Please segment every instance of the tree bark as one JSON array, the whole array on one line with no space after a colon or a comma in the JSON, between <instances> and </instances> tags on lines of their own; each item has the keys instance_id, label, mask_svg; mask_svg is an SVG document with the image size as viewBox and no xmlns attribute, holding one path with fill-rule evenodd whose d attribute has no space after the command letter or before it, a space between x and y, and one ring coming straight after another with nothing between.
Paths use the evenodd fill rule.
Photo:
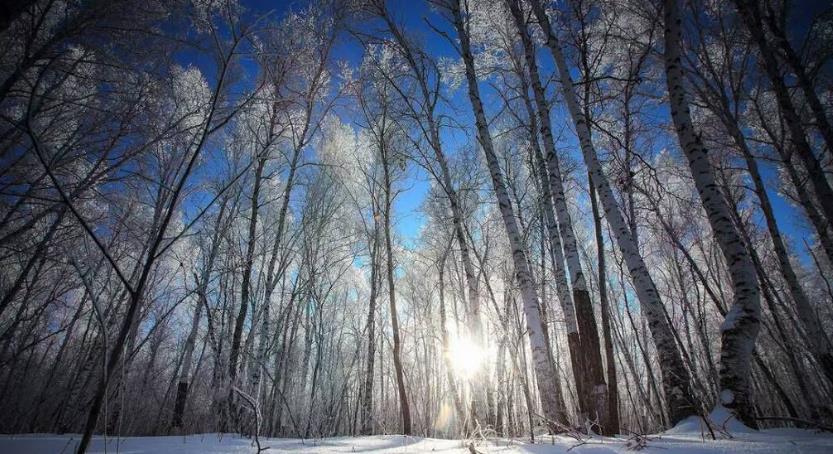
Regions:
<instances>
[{"instance_id":1,"label":"tree bark","mask_svg":"<svg viewBox=\"0 0 833 454\"><path fill-rule=\"evenodd\" d=\"M171 427L182 427L182 421L191 379L192 356L196 344L196 340L203 307L207 307L207 290L209 281L220 246L222 236L226 229L224 225L224 216L229 198L224 198L221 204L205 265L197 283L197 306L194 313L189 334L186 341L177 389Z\"/></svg>"},{"instance_id":2,"label":"tree bark","mask_svg":"<svg viewBox=\"0 0 833 454\"><path fill-rule=\"evenodd\" d=\"M540 0L531 0L532 7L546 38L546 43L555 60L561 85L561 89L577 133L584 160L603 206L606 218L612 229L618 245L626 262L638 297L642 305L644 314L647 319L660 359L663 385L672 425L696 413L690 388L690 377L679 351L670 326L665 318L661 300L655 284L639 252L630 229L625 222L617 202L599 161L592 141L588 123L579 107L573 87L573 82L557 37L543 6Z\"/></svg>"},{"instance_id":3,"label":"tree bark","mask_svg":"<svg viewBox=\"0 0 833 454\"><path fill-rule=\"evenodd\" d=\"M751 360L760 323L760 302L754 267L746 246L732 221L728 206L715 181L715 175L708 157L708 152L699 133L695 132L690 114L681 59L682 27L677 0L665 0L665 67L672 117L681 146L688 160L694 181L714 234L728 266L733 288L733 303L721 327L720 403L732 411L743 422L751 427L758 427L752 415L751 394L749 383Z\"/></svg>"},{"instance_id":4,"label":"tree bark","mask_svg":"<svg viewBox=\"0 0 833 454\"><path fill-rule=\"evenodd\" d=\"M232 424L237 422L234 387L238 371L238 364L243 331L250 303L251 285L251 278L254 259L254 251L256 243L258 213L259 209L259 195L262 182L262 176L266 161L265 157L258 156L255 172L253 191L251 197L251 212L249 222L247 244L242 274L240 307L235 320L229 356L228 372L229 380L228 400L230 415L233 419Z\"/></svg>"},{"instance_id":5,"label":"tree bark","mask_svg":"<svg viewBox=\"0 0 833 454\"><path fill-rule=\"evenodd\" d=\"M555 400L556 391L555 372L547 354L547 347L540 318L538 294L531 273L528 258L508 192L490 134L480 95L468 30L464 21L459 0L451 0L447 6L460 41L460 51L465 64L469 99L474 111L479 141L487 160L493 187L497 197L502 220L511 245L515 276L520 287L523 300L524 312L539 392L542 403L544 417L547 424L553 431L557 430L554 423L559 418L557 404Z\"/></svg>"},{"instance_id":6,"label":"tree bark","mask_svg":"<svg viewBox=\"0 0 833 454\"><path fill-rule=\"evenodd\" d=\"M758 198L778 261L781 273L785 280L795 306L796 312L808 339L809 350L821 367L828 380L833 384L833 356L830 341L822 326L818 316L799 281L791 263L785 242L775 219L774 211L756 161L742 137L736 134L741 132L737 130L734 135L742 152Z\"/></svg>"},{"instance_id":7,"label":"tree bark","mask_svg":"<svg viewBox=\"0 0 833 454\"><path fill-rule=\"evenodd\" d=\"M540 81L534 50L525 19L517 0L506 0L523 45L526 65L533 91L538 118L531 105L527 107L530 119L531 141L535 156L542 194L544 212L549 240L551 260L566 326L568 345L582 419L591 417L591 407L598 418L607 414L594 406L593 392L599 377L586 376L590 370L588 362L596 359L589 350L585 352L579 329L576 306L579 302L589 304L589 294L575 285L571 294L565 271L565 252L570 258L568 265L572 274L571 279L583 280L574 238L570 216L566 204L559 166L550 125L551 121L543 87ZM523 100L528 101L526 75L520 73ZM547 155L546 162L538 144L538 133L543 140ZM557 203L558 223L555 215ZM584 307L581 315L587 315ZM566 423L566 414L564 420L559 422Z\"/></svg>"},{"instance_id":8,"label":"tree bark","mask_svg":"<svg viewBox=\"0 0 833 454\"><path fill-rule=\"evenodd\" d=\"M612 435L618 434L620 425L617 368L615 360L613 341L611 333L610 314L611 309L608 300L605 254L601 217L594 187L591 183L589 187L589 194L593 216L597 250L598 284L600 298L602 331L605 345L605 357L607 377L608 397L609 431Z\"/></svg>"},{"instance_id":9,"label":"tree bark","mask_svg":"<svg viewBox=\"0 0 833 454\"><path fill-rule=\"evenodd\" d=\"M415 78L422 96L421 102L417 104L422 108L416 108L410 99L397 87L398 91L406 101L415 117L424 119L425 125L421 129L433 152L440 169L440 174L437 179L447 196L451 211L454 234L458 245L466 283L468 310L468 326L471 336L477 344L485 344L482 329L480 291L465 233L464 215L459 194L454 185L440 136L440 124L436 117L435 109L440 96L439 81L433 91L429 86L430 73L426 67L434 62L419 64L426 55L417 53L413 49L413 41L408 39L401 28L393 20L386 8L384 0L379 0L377 13L383 18ZM471 380L473 392L471 392L473 416L476 421L481 413L478 389L482 389L482 373L476 373Z\"/></svg>"},{"instance_id":10,"label":"tree bark","mask_svg":"<svg viewBox=\"0 0 833 454\"><path fill-rule=\"evenodd\" d=\"M810 76L807 71L807 66L801 60L787 37L785 27L778 21L784 21L785 11L777 12L772 10L772 4L768 2L763 2L767 11L763 12L764 21L775 38L777 47L781 49L784 58L795 75L799 86L816 120L816 127L824 140L828 153L833 153L833 128L830 124L826 111L820 100Z\"/></svg>"}]
</instances>

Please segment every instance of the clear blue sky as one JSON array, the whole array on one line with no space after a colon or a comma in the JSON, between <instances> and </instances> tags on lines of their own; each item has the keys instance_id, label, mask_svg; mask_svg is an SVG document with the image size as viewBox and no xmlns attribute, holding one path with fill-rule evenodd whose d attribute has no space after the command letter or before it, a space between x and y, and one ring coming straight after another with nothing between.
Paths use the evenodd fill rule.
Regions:
<instances>
[{"instance_id":1,"label":"clear blue sky","mask_svg":"<svg viewBox=\"0 0 833 454\"><path fill-rule=\"evenodd\" d=\"M404 183L403 190L396 202L396 228L408 243L413 243L424 223L420 208L429 188L428 176L422 171L413 171ZM389 7L398 20L424 37L429 52L435 55L456 56L444 38L431 31L424 21L427 17L433 25L447 27L429 8L427 2L419 0L394 0L389 3ZM810 233L802 224L802 215L774 190L770 189L770 195L780 227L804 263L810 260L802 240L810 237ZM243 0L244 4L254 13L273 11L276 16L281 16L289 9L303 8L307 1L265 0ZM809 25L809 18L828 6L823 1L800 0L795 10L802 13L800 17L793 18L794 30L800 32ZM358 64L362 54L361 46L345 33L334 52L336 59ZM456 90L451 99L457 110L454 115L461 123L471 126L473 122L469 103L462 90ZM448 152L456 152L466 139L462 134L447 132L444 138ZM565 132L566 140L563 144L576 151L577 144L569 128ZM566 120L556 109L553 114L556 130L563 128ZM775 178L775 171L773 167L762 163L764 175L768 180ZM542 52L541 65L550 66L549 59ZM580 155L574 151L574 158L581 163ZM343 121L350 121L342 113ZM551 71L551 67L545 67L545 72Z\"/></svg>"}]
</instances>

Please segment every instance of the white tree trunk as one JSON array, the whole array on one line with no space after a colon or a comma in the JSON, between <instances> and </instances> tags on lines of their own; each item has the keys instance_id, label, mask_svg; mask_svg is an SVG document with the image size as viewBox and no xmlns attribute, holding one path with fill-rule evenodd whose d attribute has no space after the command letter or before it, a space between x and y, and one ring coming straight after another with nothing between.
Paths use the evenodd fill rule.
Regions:
<instances>
[{"instance_id":1,"label":"white tree trunk","mask_svg":"<svg viewBox=\"0 0 833 454\"><path fill-rule=\"evenodd\" d=\"M584 419L597 420L602 434L613 435L619 429L611 427L608 408L608 387L605 381L597 328L591 298L586 286L568 207L566 201L559 164L551 128L551 121L544 88L539 75L534 46L519 0L507 0L507 4L512 15L522 43L537 110L540 116L539 131L547 151L546 163L539 153L539 165L545 176L545 205L550 216L555 204L558 214L558 224L567 260L572 288L572 301L565 281L563 289L566 294L564 308L568 339L571 350L571 358L578 356L573 365L580 405ZM561 254L559 242L557 253L561 270L557 268L558 282L564 281L563 268L564 259ZM559 232L551 228L550 235L551 240L559 236ZM534 120L534 112L529 115Z\"/></svg>"},{"instance_id":2,"label":"white tree trunk","mask_svg":"<svg viewBox=\"0 0 833 454\"><path fill-rule=\"evenodd\" d=\"M379 258L378 254L379 240L378 224L374 209L373 237L370 243L370 262L371 270L369 304L367 322L367 362L362 391L361 408L361 425L360 430L362 435L371 435L373 431L372 421L374 372L376 341L376 322L375 318L377 297L379 284L377 276L379 267Z\"/></svg>"},{"instance_id":3,"label":"white tree trunk","mask_svg":"<svg viewBox=\"0 0 833 454\"><path fill-rule=\"evenodd\" d=\"M538 294L531 273L523 240L494 148L479 91L468 32L457 0L452 0L447 6L452 15L452 19L460 40L461 53L465 64L469 98L475 114L479 142L484 151L502 219L511 246L515 275L521 291L527 328L544 416L549 424L557 420L557 404L555 400L556 392L555 372L547 354L547 347L540 316Z\"/></svg>"},{"instance_id":4,"label":"white tree trunk","mask_svg":"<svg viewBox=\"0 0 833 454\"><path fill-rule=\"evenodd\" d=\"M546 43L551 52L556 64L564 98L576 129L583 157L605 212L605 216L612 229L619 248L629 269L633 285L643 309L643 313L648 320L654 342L659 355L663 382L671 423L675 424L685 418L696 413L691 394L689 373L684 364L673 335L671 327L664 314L664 308L654 282L640 254L630 229L624 219L594 149L588 124L579 106L573 87L573 83L561 47L540 0L529 0L546 37Z\"/></svg>"},{"instance_id":5,"label":"white tree trunk","mask_svg":"<svg viewBox=\"0 0 833 454\"><path fill-rule=\"evenodd\" d=\"M713 108L720 109L719 116L743 155L745 161L769 231L774 251L778 260L781 273L786 282L795 305L796 312L808 339L808 346L810 351L831 383L833 383L833 349L817 314L814 309L793 268L786 245L777 223L772 205L756 160L747 143L737 119L729 109L728 101L724 97L719 105Z\"/></svg>"},{"instance_id":6,"label":"white tree trunk","mask_svg":"<svg viewBox=\"0 0 833 454\"><path fill-rule=\"evenodd\" d=\"M754 267L746 246L731 219L728 206L715 181L714 173L708 158L708 152L699 134L695 133L691 119L681 63L681 19L676 0L665 0L665 65L671 112L681 146L688 160L692 175L715 237L728 265L733 287L733 303L721 327L720 403L732 410L743 422L752 427L756 426L749 403L749 382L752 354L760 323L760 303Z\"/></svg>"},{"instance_id":7,"label":"white tree trunk","mask_svg":"<svg viewBox=\"0 0 833 454\"><path fill-rule=\"evenodd\" d=\"M260 388L263 370L266 362L266 353L271 342L270 313L270 301L264 299L264 304L262 316L263 318L260 324L259 338L254 361L250 368L251 378L251 394L255 399L259 401L261 392Z\"/></svg>"}]
</instances>

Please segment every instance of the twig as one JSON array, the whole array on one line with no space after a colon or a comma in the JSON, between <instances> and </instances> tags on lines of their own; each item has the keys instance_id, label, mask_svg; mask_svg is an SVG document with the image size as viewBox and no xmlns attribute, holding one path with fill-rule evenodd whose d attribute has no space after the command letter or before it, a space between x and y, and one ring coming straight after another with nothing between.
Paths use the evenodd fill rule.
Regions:
<instances>
[{"instance_id":1,"label":"twig","mask_svg":"<svg viewBox=\"0 0 833 454\"><path fill-rule=\"evenodd\" d=\"M232 386L232 390L247 402L254 412L255 420L255 431L254 436L258 454L263 451L270 449L269 447L261 447L259 436L261 416L258 403L255 399L235 386Z\"/></svg>"},{"instance_id":2,"label":"twig","mask_svg":"<svg viewBox=\"0 0 833 454\"><path fill-rule=\"evenodd\" d=\"M756 417L753 419L767 421L765 420L783 421L787 421L796 423L801 424L812 427L825 432L833 432L833 427L824 425L813 421L798 418L790 417Z\"/></svg>"}]
</instances>

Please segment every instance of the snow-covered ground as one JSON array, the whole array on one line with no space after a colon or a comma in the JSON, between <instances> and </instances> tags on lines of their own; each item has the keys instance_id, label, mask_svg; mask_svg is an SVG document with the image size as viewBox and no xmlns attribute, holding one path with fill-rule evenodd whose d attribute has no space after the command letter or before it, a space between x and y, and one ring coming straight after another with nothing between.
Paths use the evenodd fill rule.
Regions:
<instances>
[{"instance_id":1,"label":"snow-covered ground","mask_svg":"<svg viewBox=\"0 0 833 454\"><path fill-rule=\"evenodd\" d=\"M757 432L741 431L732 434L732 438L704 439L695 424L679 426L665 433L647 437L647 446L638 452L649 453L667 453L700 454L737 452L758 454L773 453L833 453L833 435L798 429L774 429ZM422 453L464 454L470 452L462 441L388 435L363 437L344 437L302 441L295 439L266 439L261 442L270 448L266 453L296 452L309 453ZM96 437L88 453L151 454L197 454L256 453L250 440L227 435L205 434L188 436L109 438L105 446L104 438ZM475 448L480 453L529 454L559 454L563 453L588 454L629 453L637 452L630 446L627 438L594 437L582 443L573 438L541 436L536 444L515 440L495 440L479 443ZM73 454L79 436L35 434L37 435L0 436L0 454Z\"/></svg>"}]
</instances>

